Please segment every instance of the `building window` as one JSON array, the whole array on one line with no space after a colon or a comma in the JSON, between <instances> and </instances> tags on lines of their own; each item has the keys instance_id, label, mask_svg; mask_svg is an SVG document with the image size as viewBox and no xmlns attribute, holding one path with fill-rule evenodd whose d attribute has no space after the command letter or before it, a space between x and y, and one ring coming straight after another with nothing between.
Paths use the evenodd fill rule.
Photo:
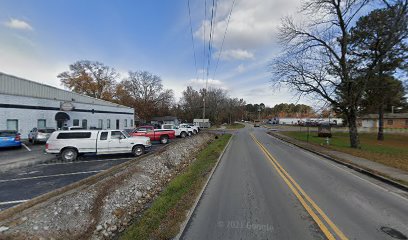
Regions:
<instances>
[{"instance_id":1,"label":"building window","mask_svg":"<svg viewBox=\"0 0 408 240\"><path fill-rule=\"evenodd\" d=\"M37 127L40 128L46 128L46 120L44 119L38 119L37 123Z\"/></svg>"},{"instance_id":2,"label":"building window","mask_svg":"<svg viewBox=\"0 0 408 240\"><path fill-rule=\"evenodd\" d=\"M18 131L18 120L16 119L7 119L7 130L11 130Z\"/></svg>"},{"instance_id":3,"label":"building window","mask_svg":"<svg viewBox=\"0 0 408 240\"><path fill-rule=\"evenodd\" d=\"M124 119L124 126L126 129L127 125L127 119Z\"/></svg>"},{"instance_id":4,"label":"building window","mask_svg":"<svg viewBox=\"0 0 408 240\"><path fill-rule=\"evenodd\" d=\"M387 120L387 124L389 125L393 125L393 120Z\"/></svg>"},{"instance_id":5,"label":"building window","mask_svg":"<svg viewBox=\"0 0 408 240\"><path fill-rule=\"evenodd\" d=\"M82 121L82 127L83 129L87 129L87 121L88 120L84 119Z\"/></svg>"},{"instance_id":6,"label":"building window","mask_svg":"<svg viewBox=\"0 0 408 240\"><path fill-rule=\"evenodd\" d=\"M107 129L110 129L111 127L111 123L110 119L107 119Z\"/></svg>"},{"instance_id":7,"label":"building window","mask_svg":"<svg viewBox=\"0 0 408 240\"><path fill-rule=\"evenodd\" d=\"M79 119L74 119L73 122L73 126L79 126Z\"/></svg>"},{"instance_id":8,"label":"building window","mask_svg":"<svg viewBox=\"0 0 408 240\"><path fill-rule=\"evenodd\" d=\"M99 129L103 129L103 121L104 120L100 119L98 121L98 127Z\"/></svg>"},{"instance_id":9,"label":"building window","mask_svg":"<svg viewBox=\"0 0 408 240\"><path fill-rule=\"evenodd\" d=\"M130 121L130 127L133 127L133 122L131 118Z\"/></svg>"},{"instance_id":10,"label":"building window","mask_svg":"<svg viewBox=\"0 0 408 240\"><path fill-rule=\"evenodd\" d=\"M116 119L116 129L119 129L120 127L120 120L118 119Z\"/></svg>"}]
</instances>

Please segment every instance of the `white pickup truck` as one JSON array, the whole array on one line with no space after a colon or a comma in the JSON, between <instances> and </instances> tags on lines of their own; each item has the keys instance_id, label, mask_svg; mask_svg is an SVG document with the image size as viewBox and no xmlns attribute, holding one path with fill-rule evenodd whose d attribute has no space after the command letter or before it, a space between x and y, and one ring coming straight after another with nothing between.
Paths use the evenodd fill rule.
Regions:
<instances>
[{"instance_id":1,"label":"white pickup truck","mask_svg":"<svg viewBox=\"0 0 408 240\"><path fill-rule=\"evenodd\" d=\"M160 127L163 129L170 130L174 130L175 132L175 136L178 137L184 138L188 136L192 135L192 130L185 127L183 127L177 126L173 124L164 124Z\"/></svg>"},{"instance_id":2,"label":"white pickup truck","mask_svg":"<svg viewBox=\"0 0 408 240\"><path fill-rule=\"evenodd\" d=\"M194 126L195 125L191 126L190 124L185 123L181 124L180 123L179 127L188 128L190 132L191 130L192 134L198 134L199 130L198 127Z\"/></svg>"},{"instance_id":3,"label":"white pickup truck","mask_svg":"<svg viewBox=\"0 0 408 240\"><path fill-rule=\"evenodd\" d=\"M78 156L87 153L93 153L98 155L102 154L131 153L135 156L139 156L143 154L151 148L151 143L149 137L132 137L127 134L127 132L119 130L75 130L71 131L54 131L46 142L46 152L52 154L59 154L63 161L71 161L76 160Z\"/></svg>"}]
</instances>

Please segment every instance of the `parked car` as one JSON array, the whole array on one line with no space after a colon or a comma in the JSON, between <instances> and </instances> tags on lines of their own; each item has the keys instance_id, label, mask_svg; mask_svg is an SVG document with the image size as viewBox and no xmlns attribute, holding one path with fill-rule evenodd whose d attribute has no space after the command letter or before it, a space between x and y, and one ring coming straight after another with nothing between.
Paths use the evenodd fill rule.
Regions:
<instances>
[{"instance_id":1,"label":"parked car","mask_svg":"<svg viewBox=\"0 0 408 240\"><path fill-rule=\"evenodd\" d=\"M163 129L170 130L174 130L175 132L175 136L178 137L184 138L190 135L189 133L189 129L184 127L177 126L173 124L164 124L160 127Z\"/></svg>"},{"instance_id":2,"label":"parked car","mask_svg":"<svg viewBox=\"0 0 408 240\"><path fill-rule=\"evenodd\" d=\"M189 125L189 124L183 123L185 124L180 124L179 127L186 128L188 129L189 133L189 135L195 134L199 133L198 132L197 128L194 128Z\"/></svg>"},{"instance_id":3,"label":"parked car","mask_svg":"<svg viewBox=\"0 0 408 240\"><path fill-rule=\"evenodd\" d=\"M200 127L195 125L192 123L185 123L188 124L192 129L193 127L193 133L195 129L196 132L195 134L196 134L200 132Z\"/></svg>"},{"instance_id":4,"label":"parked car","mask_svg":"<svg viewBox=\"0 0 408 240\"><path fill-rule=\"evenodd\" d=\"M0 130L0 148L11 147L15 147L20 148L22 145L20 135L17 131L9 130Z\"/></svg>"},{"instance_id":5,"label":"parked car","mask_svg":"<svg viewBox=\"0 0 408 240\"><path fill-rule=\"evenodd\" d=\"M46 152L52 154L59 154L63 161L71 161L76 160L79 155L87 153L93 153L99 155L103 154L126 153L131 153L135 156L139 156L150 150L151 146L150 138L146 137L133 137L129 135L124 131L118 130L75 130L71 131L54 131L46 142Z\"/></svg>"},{"instance_id":6,"label":"parked car","mask_svg":"<svg viewBox=\"0 0 408 240\"><path fill-rule=\"evenodd\" d=\"M169 139L174 139L175 137L175 131L173 130L153 129L155 128L152 126L142 126L138 128L137 127L136 131L130 134L132 136L142 136L149 137L151 141L159 141L163 144L167 144L169 141Z\"/></svg>"},{"instance_id":7,"label":"parked car","mask_svg":"<svg viewBox=\"0 0 408 240\"><path fill-rule=\"evenodd\" d=\"M34 128L29 132L28 137L28 141L34 144L38 142L46 142L50 136L53 131L54 133L55 129L51 128Z\"/></svg>"}]
</instances>

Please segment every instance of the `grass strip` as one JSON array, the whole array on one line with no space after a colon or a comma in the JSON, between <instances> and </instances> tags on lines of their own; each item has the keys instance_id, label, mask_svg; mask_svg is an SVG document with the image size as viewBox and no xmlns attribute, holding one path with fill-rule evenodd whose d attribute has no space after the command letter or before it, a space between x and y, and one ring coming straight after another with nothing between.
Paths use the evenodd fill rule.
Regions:
<instances>
[{"instance_id":1,"label":"grass strip","mask_svg":"<svg viewBox=\"0 0 408 240\"><path fill-rule=\"evenodd\" d=\"M232 123L234 124L227 125L226 128L227 129L233 130L238 129L244 128L245 126L244 124L238 123Z\"/></svg>"},{"instance_id":2,"label":"grass strip","mask_svg":"<svg viewBox=\"0 0 408 240\"><path fill-rule=\"evenodd\" d=\"M194 203L197 196L200 192L209 174L217 161L218 158L228 142L231 136L230 134L224 134L209 144L208 146L198 153L197 158L185 171L172 180L161 194L156 198L151 207L144 212L140 219L130 226L120 237L120 239L130 240L133 239L170 239L174 237L178 234L180 226L185 219L186 213Z\"/></svg>"},{"instance_id":3,"label":"grass strip","mask_svg":"<svg viewBox=\"0 0 408 240\"><path fill-rule=\"evenodd\" d=\"M317 137L317 133L310 133L309 139L309 143L321 146L330 149L350 154L354 156L360 157L403 170L408 171L408 135L394 134L387 133L384 141L376 141L376 133L361 133L359 134L361 145L361 149L354 149L349 147L349 137L347 133L333 133L333 136L330 140L330 145L325 144L326 139ZM307 140L307 132L302 132L279 132L282 134L295 139L306 142Z\"/></svg>"}]
</instances>

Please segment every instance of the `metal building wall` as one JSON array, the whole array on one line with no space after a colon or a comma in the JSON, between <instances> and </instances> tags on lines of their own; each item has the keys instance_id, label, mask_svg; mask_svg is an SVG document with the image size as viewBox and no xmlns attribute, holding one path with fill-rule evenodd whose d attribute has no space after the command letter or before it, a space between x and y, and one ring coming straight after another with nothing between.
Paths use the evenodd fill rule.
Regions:
<instances>
[{"instance_id":1,"label":"metal building wall","mask_svg":"<svg viewBox=\"0 0 408 240\"><path fill-rule=\"evenodd\" d=\"M131 109L131 108L102 100L79 94L67 91L43 84L24 79L10 75L0 72L0 93L11 95L23 96L39 98L56 100L63 101L70 101L91 104L106 106L111 106L115 107Z\"/></svg>"}]
</instances>

